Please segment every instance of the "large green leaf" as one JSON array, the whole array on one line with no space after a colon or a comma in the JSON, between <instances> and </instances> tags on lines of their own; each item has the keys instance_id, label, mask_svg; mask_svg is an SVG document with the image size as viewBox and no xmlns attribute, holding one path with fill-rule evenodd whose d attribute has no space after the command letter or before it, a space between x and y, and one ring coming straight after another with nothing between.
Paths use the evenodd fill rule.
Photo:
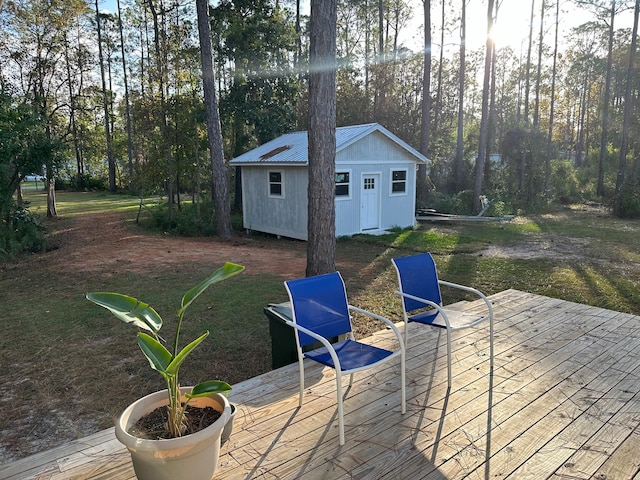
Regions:
<instances>
[{"instance_id":1,"label":"large green leaf","mask_svg":"<svg viewBox=\"0 0 640 480\"><path fill-rule=\"evenodd\" d=\"M227 392L231 390L231 386L225 382L219 381L214 381L212 380L203 382L195 386L189 394L186 394L187 399L201 397L209 395L213 393L222 393Z\"/></svg>"},{"instance_id":2,"label":"large green leaf","mask_svg":"<svg viewBox=\"0 0 640 480\"><path fill-rule=\"evenodd\" d=\"M94 303L107 309L118 318L126 323L131 323L138 327L156 334L162 326L162 319L158 313L149 305L135 298L122 294L110 292L92 292L86 294L86 298Z\"/></svg>"},{"instance_id":3,"label":"large green leaf","mask_svg":"<svg viewBox=\"0 0 640 480\"><path fill-rule=\"evenodd\" d=\"M176 375L181 365L192 350L196 348L198 344L202 342L210 333L207 331L199 337L187 345L172 359L170 364L166 368L166 372L170 375Z\"/></svg>"},{"instance_id":4,"label":"large green leaf","mask_svg":"<svg viewBox=\"0 0 640 480\"><path fill-rule=\"evenodd\" d=\"M243 271L245 267L227 261L224 265L215 271L207 278L184 294L182 298L181 309L176 313L179 317L193 301L212 284L216 283L235 275Z\"/></svg>"},{"instance_id":5,"label":"large green leaf","mask_svg":"<svg viewBox=\"0 0 640 480\"><path fill-rule=\"evenodd\" d=\"M153 337L143 332L139 332L137 335L138 343L142 351L149 361L151 368L159 372L164 375L173 375L168 371L173 359L172 354L158 341Z\"/></svg>"}]
</instances>

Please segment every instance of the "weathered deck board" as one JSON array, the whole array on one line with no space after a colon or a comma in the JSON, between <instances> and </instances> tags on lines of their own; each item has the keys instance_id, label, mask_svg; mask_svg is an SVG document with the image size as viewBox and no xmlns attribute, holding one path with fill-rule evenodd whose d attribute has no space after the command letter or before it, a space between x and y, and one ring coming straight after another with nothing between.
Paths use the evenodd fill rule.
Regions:
<instances>
[{"instance_id":1,"label":"weathered deck board","mask_svg":"<svg viewBox=\"0 0 640 480\"><path fill-rule=\"evenodd\" d=\"M392 363L369 373L357 373L353 386L344 390L346 446L338 445L334 372L311 364L306 370L305 403L298 409L297 363L235 385L230 399L239 406L231 441L222 447L217 479L426 479L551 478L640 480L640 317L511 290L491 296L495 311L495 365L491 375L488 353L488 327L458 333L453 340L453 386L447 390L446 346L436 330L413 325L407 359L407 414L400 415L399 363ZM0 479L103 479L134 480L130 459L110 429L77 441L0 467ZM394 346L390 331L381 331L369 339L383 346ZM456 306L471 311L481 308L480 303L461 303Z\"/></svg>"}]
</instances>

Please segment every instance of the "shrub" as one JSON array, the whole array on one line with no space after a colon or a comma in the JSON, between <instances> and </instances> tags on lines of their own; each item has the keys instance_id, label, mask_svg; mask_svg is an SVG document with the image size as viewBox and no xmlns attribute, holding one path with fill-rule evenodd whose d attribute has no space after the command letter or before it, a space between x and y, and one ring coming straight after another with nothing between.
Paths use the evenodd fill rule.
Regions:
<instances>
[{"instance_id":1,"label":"shrub","mask_svg":"<svg viewBox=\"0 0 640 480\"><path fill-rule=\"evenodd\" d=\"M618 217L631 219L632 218L640 218L640 192L636 189L630 188L626 188L621 191L618 201L616 203L615 213Z\"/></svg>"},{"instance_id":2,"label":"shrub","mask_svg":"<svg viewBox=\"0 0 640 480\"><path fill-rule=\"evenodd\" d=\"M569 160L557 160L552 162L551 188L551 192L554 198L561 204L570 204L582 201L582 197L580 189L580 182L579 182L576 169Z\"/></svg>"},{"instance_id":3,"label":"shrub","mask_svg":"<svg viewBox=\"0 0 640 480\"><path fill-rule=\"evenodd\" d=\"M216 230L212 204L209 202L203 202L200 206L200 214L197 213L196 206L190 203L184 203L178 210L177 205L174 209L172 219L169 219L168 208L168 204L163 204L152 208L150 217L148 223L150 228L159 230L172 235L187 236L212 236L216 234Z\"/></svg>"},{"instance_id":4,"label":"shrub","mask_svg":"<svg viewBox=\"0 0 640 480\"><path fill-rule=\"evenodd\" d=\"M470 190L464 190L458 193L450 195L434 192L429 195L428 203L428 207L441 213L467 215L473 214L473 192Z\"/></svg>"},{"instance_id":5,"label":"shrub","mask_svg":"<svg viewBox=\"0 0 640 480\"><path fill-rule=\"evenodd\" d=\"M19 206L12 204L6 217L2 219L0 226L0 262L6 261L23 252L36 252L43 251L46 245L45 238L45 230L38 220L38 218L28 210L28 203L23 206Z\"/></svg>"}]
</instances>

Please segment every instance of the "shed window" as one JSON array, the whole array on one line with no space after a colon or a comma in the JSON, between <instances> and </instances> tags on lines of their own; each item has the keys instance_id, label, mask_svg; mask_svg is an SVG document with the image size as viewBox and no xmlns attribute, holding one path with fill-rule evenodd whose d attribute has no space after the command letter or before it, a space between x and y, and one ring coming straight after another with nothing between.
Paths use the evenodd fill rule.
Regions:
<instances>
[{"instance_id":1,"label":"shed window","mask_svg":"<svg viewBox=\"0 0 640 480\"><path fill-rule=\"evenodd\" d=\"M280 197L284 196L282 176L282 172L278 171L269 171L269 196Z\"/></svg>"},{"instance_id":2,"label":"shed window","mask_svg":"<svg viewBox=\"0 0 640 480\"><path fill-rule=\"evenodd\" d=\"M392 170L392 179L391 190L392 194L397 194L406 193L406 186L407 170Z\"/></svg>"},{"instance_id":3,"label":"shed window","mask_svg":"<svg viewBox=\"0 0 640 480\"><path fill-rule=\"evenodd\" d=\"M349 187L349 176L350 178L349 172L336 172L335 177L336 189L335 193L336 197L345 196L349 196L350 192Z\"/></svg>"}]
</instances>

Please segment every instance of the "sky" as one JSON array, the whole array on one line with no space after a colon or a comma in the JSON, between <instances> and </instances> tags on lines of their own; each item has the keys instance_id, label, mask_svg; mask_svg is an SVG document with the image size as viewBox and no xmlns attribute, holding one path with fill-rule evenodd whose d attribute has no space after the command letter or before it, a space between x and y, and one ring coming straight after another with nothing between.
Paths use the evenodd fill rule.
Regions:
<instances>
[{"instance_id":1,"label":"sky","mask_svg":"<svg viewBox=\"0 0 640 480\"><path fill-rule=\"evenodd\" d=\"M519 52L521 48L526 49L528 44L531 9L531 0L497 0L499 4L498 17L494 27L493 37L498 48L511 45L515 52ZM476 49L484 46L486 39L486 24L487 0L467 0L467 48ZM593 13L577 7L571 0L561 0L560 12L559 38L560 43L572 28L594 19ZM406 31L415 33L402 38L410 49L423 44L423 29L424 17L422 0L408 0L414 12L412 24ZM555 0L546 0L548 10L544 20L545 40L546 45L552 45L555 33ZM439 41L440 36L441 0L432 0L431 14L432 24L432 43ZM616 16L614 26L616 30L623 27L631 28L633 21L633 12L629 10ZM533 33L535 42L538 36L540 25L539 14L542 0L535 0ZM449 48L459 49L459 30L444 44ZM459 15L460 6L454 12L449 6L445 12L446 21L450 21ZM460 0L453 0L454 5L462 5ZM434 44L434 53L437 48Z\"/></svg>"},{"instance_id":2,"label":"sky","mask_svg":"<svg viewBox=\"0 0 640 480\"><path fill-rule=\"evenodd\" d=\"M528 45L529 27L529 19L531 11L531 0L495 0L500 2L497 22L494 27L494 37L498 47L509 45L517 52ZM473 50L484 46L486 38L486 16L487 0L467 0L467 48ZM410 24L404 28L400 40L407 47L413 50L420 50L423 43L423 0L407 0L414 13ZM561 8L568 12L561 15L560 40L572 28L594 17L574 6L569 0L563 0ZM432 22L432 40L434 53L438 47L435 43L439 42L440 34L441 0L432 0L431 14ZM556 7L552 7L552 11L545 17L546 43L550 45L553 43L554 31L553 15ZM632 27L632 12L628 11L616 17L616 29L623 27ZM445 41L445 49L458 50L459 33L457 31ZM539 31L539 11L542 0L535 0L535 16L533 30L536 39ZM99 4L101 8L116 12L116 0L100 0ZM448 6L445 15L449 22L459 14L459 9L455 11ZM309 14L309 0L302 0L301 8L304 14ZM460 4L462 0L453 0L454 6ZM210 0L214 5L217 0Z\"/></svg>"}]
</instances>

